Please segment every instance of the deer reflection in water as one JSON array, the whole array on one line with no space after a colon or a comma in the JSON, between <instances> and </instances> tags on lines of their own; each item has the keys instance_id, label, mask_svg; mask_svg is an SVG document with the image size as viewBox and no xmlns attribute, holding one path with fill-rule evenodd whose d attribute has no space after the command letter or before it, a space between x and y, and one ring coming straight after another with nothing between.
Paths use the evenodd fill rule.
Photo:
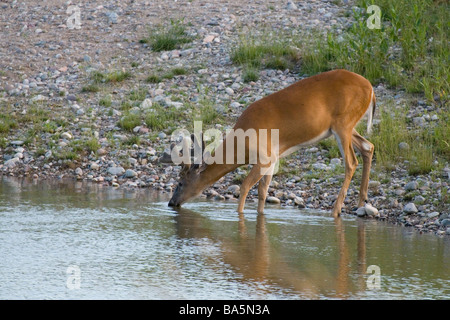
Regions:
<instances>
[{"instance_id":1,"label":"deer reflection in water","mask_svg":"<svg viewBox=\"0 0 450 320\"><path fill-rule=\"evenodd\" d=\"M329 244L329 246L337 246L335 250L338 256L338 262L336 266L327 265L320 258L304 264L308 267L301 267L281 250L270 242L271 235L267 230L266 214L257 214L255 232L249 229L243 214L239 214L239 218L232 233L227 235L219 231L215 232L212 226L214 222L197 212L183 208L178 208L175 216L177 235L181 238L201 239L206 238L219 245L220 249L220 257L223 263L217 263L217 256L208 260L213 268L223 268L224 264L239 276L239 281L254 284L258 289L258 293L263 297L272 293L277 290L284 290L302 298L315 299L324 297L345 299L351 296L355 292L366 290L365 279L365 227L363 222L358 223L357 234L358 241L357 248L349 247L346 238L345 222L340 218L334 218L334 228L337 241ZM351 258L353 256L352 249L357 249L356 268ZM294 260L303 259L296 256Z\"/></svg>"}]
</instances>

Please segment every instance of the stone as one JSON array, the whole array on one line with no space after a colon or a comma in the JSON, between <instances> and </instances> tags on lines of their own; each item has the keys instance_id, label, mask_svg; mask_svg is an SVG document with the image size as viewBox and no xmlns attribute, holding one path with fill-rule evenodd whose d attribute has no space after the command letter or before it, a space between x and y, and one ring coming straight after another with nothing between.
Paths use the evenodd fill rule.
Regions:
<instances>
[{"instance_id":1,"label":"stone","mask_svg":"<svg viewBox=\"0 0 450 320\"><path fill-rule=\"evenodd\" d=\"M118 166L114 166L109 168L108 168L107 172L112 175L120 175L124 173L125 171L123 167Z\"/></svg>"},{"instance_id":2,"label":"stone","mask_svg":"<svg viewBox=\"0 0 450 320\"><path fill-rule=\"evenodd\" d=\"M240 192L240 186L238 185L232 185L227 188L227 192L232 194L236 197L239 196Z\"/></svg>"},{"instance_id":3,"label":"stone","mask_svg":"<svg viewBox=\"0 0 450 320\"><path fill-rule=\"evenodd\" d=\"M293 1L288 1L286 7L287 10L297 10L297 7Z\"/></svg>"},{"instance_id":4,"label":"stone","mask_svg":"<svg viewBox=\"0 0 450 320\"><path fill-rule=\"evenodd\" d=\"M450 219L443 219L441 222L441 226L450 226Z\"/></svg>"},{"instance_id":5,"label":"stone","mask_svg":"<svg viewBox=\"0 0 450 320\"><path fill-rule=\"evenodd\" d=\"M152 100L149 98L147 98L143 100L140 106L143 109L148 109L152 107Z\"/></svg>"},{"instance_id":6,"label":"stone","mask_svg":"<svg viewBox=\"0 0 450 320\"><path fill-rule=\"evenodd\" d=\"M127 169L125 172L124 176L127 178L133 178L137 176L137 174L134 170L130 169Z\"/></svg>"},{"instance_id":7,"label":"stone","mask_svg":"<svg viewBox=\"0 0 450 320\"><path fill-rule=\"evenodd\" d=\"M117 13L113 11L110 11L106 13L106 15L108 18L108 22L113 24L117 24L118 22L118 15Z\"/></svg>"},{"instance_id":8,"label":"stone","mask_svg":"<svg viewBox=\"0 0 450 320\"><path fill-rule=\"evenodd\" d=\"M409 148L409 144L405 142L400 142L398 146L400 150L408 150Z\"/></svg>"},{"instance_id":9,"label":"stone","mask_svg":"<svg viewBox=\"0 0 450 320\"><path fill-rule=\"evenodd\" d=\"M20 146L24 144L24 141L20 140L15 140L10 142L11 145Z\"/></svg>"},{"instance_id":10,"label":"stone","mask_svg":"<svg viewBox=\"0 0 450 320\"><path fill-rule=\"evenodd\" d=\"M68 140L71 140L73 137L71 133L69 132L65 132L61 134L61 138Z\"/></svg>"},{"instance_id":11,"label":"stone","mask_svg":"<svg viewBox=\"0 0 450 320\"><path fill-rule=\"evenodd\" d=\"M367 203L366 203L364 207L366 214L370 216L379 216L379 212L378 209L377 209L371 205Z\"/></svg>"},{"instance_id":12,"label":"stone","mask_svg":"<svg viewBox=\"0 0 450 320\"><path fill-rule=\"evenodd\" d=\"M415 181L412 181L408 182L405 186L405 190L409 191L416 190L418 187L418 183Z\"/></svg>"},{"instance_id":13,"label":"stone","mask_svg":"<svg viewBox=\"0 0 450 320\"><path fill-rule=\"evenodd\" d=\"M434 218L439 216L439 212L432 212L428 214L427 217L430 218Z\"/></svg>"},{"instance_id":14,"label":"stone","mask_svg":"<svg viewBox=\"0 0 450 320\"><path fill-rule=\"evenodd\" d=\"M269 203L276 204L280 204L281 200L276 197L272 196L268 196L266 199L266 202Z\"/></svg>"},{"instance_id":15,"label":"stone","mask_svg":"<svg viewBox=\"0 0 450 320\"><path fill-rule=\"evenodd\" d=\"M10 159L6 161L5 161L4 165L9 168L14 168L20 161L21 160L17 157L13 157L15 158Z\"/></svg>"},{"instance_id":16,"label":"stone","mask_svg":"<svg viewBox=\"0 0 450 320\"><path fill-rule=\"evenodd\" d=\"M100 166L100 165L95 162L92 162L90 165L90 169L93 170L99 170Z\"/></svg>"},{"instance_id":17,"label":"stone","mask_svg":"<svg viewBox=\"0 0 450 320\"><path fill-rule=\"evenodd\" d=\"M356 210L356 215L359 217L363 217L367 214L365 208L366 207L361 207Z\"/></svg>"},{"instance_id":18,"label":"stone","mask_svg":"<svg viewBox=\"0 0 450 320\"><path fill-rule=\"evenodd\" d=\"M75 173L77 176L81 176L83 174L83 170L79 167L75 169Z\"/></svg>"},{"instance_id":19,"label":"stone","mask_svg":"<svg viewBox=\"0 0 450 320\"><path fill-rule=\"evenodd\" d=\"M206 43L210 43L214 40L215 36L213 35L208 35L203 39L203 43L208 44Z\"/></svg>"},{"instance_id":20,"label":"stone","mask_svg":"<svg viewBox=\"0 0 450 320\"><path fill-rule=\"evenodd\" d=\"M403 209L404 212L408 214L410 214L417 213L418 211L418 210L414 203L408 203Z\"/></svg>"}]
</instances>

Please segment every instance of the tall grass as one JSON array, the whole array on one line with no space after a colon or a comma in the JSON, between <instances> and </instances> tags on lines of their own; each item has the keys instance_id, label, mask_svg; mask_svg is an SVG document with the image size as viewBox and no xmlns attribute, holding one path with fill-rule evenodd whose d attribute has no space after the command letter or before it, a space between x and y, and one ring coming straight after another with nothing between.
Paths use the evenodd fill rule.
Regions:
<instances>
[{"instance_id":1,"label":"tall grass","mask_svg":"<svg viewBox=\"0 0 450 320\"><path fill-rule=\"evenodd\" d=\"M378 5L382 11L381 23L381 29L369 29L366 24L367 15L358 10L354 10L353 14L355 21L350 28L340 35L330 31L326 37L316 37L303 40L296 45L303 50L301 70L310 74L337 68L345 68L365 76L373 83L384 82L394 87L404 88L407 92L418 93L423 93L428 100L434 101L436 97L445 102L448 98L450 88L449 74L449 33L448 14L450 7L448 2L427 0L399 0L395 1L381 0L361 0L357 2L361 8L366 8L372 4Z\"/></svg>"},{"instance_id":2,"label":"tall grass","mask_svg":"<svg viewBox=\"0 0 450 320\"><path fill-rule=\"evenodd\" d=\"M400 163L404 163L409 174L415 175L428 173L435 169L437 164L450 161L450 132L449 119L450 111L445 110L439 114L440 118L435 124L428 124L427 130L409 123L405 110L396 109L388 105L381 110L381 120L379 126L376 126L374 131L370 139L375 146L376 154L376 167L389 170L393 169ZM400 143L406 143L405 147L400 147Z\"/></svg>"},{"instance_id":3,"label":"tall grass","mask_svg":"<svg viewBox=\"0 0 450 320\"><path fill-rule=\"evenodd\" d=\"M258 78L258 70L264 68L275 69L279 70L292 69L295 65L298 58L298 52L292 46L286 38L276 36L276 35L265 34L259 38L253 37L241 37L241 40L239 44L231 53L231 59L233 63L244 66L244 81L256 81Z\"/></svg>"},{"instance_id":4,"label":"tall grass","mask_svg":"<svg viewBox=\"0 0 450 320\"><path fill-rule=\"evenodd\" d=\"M141 43L149 43L152 50L157 52L173 50L179 48L183 44L191 42L193 39L193 37L188 35L186 31L186 27L182 20L171 20L169 26L165 26L156 31L152 33L147 37L140 40Z\"/></svg>"}]
</instances>

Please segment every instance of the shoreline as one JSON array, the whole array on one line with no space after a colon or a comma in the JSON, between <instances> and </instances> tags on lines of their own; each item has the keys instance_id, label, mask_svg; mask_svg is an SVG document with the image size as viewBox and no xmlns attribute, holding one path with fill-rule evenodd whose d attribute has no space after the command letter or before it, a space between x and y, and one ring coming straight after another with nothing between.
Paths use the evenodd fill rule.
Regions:
<instances>
[{"instance_id":1,"label":"shoreline","mask_svg":"<svg viewBox=\"0 0 450 320\"><path fill-rule=\"evenodd\" d=\"M194 2L111 1L107 6L96 0L87 1L79 5L82 20L80 29L69 29L67 5L43 4L38 0L25 3L5 3L0 5L0 27L3 31L0 68L0 176L28 177L37 181L45 179L66 179L86 181L117 188L149 188L170 193L177 183L180 167L159 164L158 160L169 147L171 131L180 127L189 128L196 117L206 122L204 126L226 131L250 103L306 77L298 66L291 68L265 68L257 71L254 80L244 67L234 64L231 57L234 48L248 36L266 37L275 30L290 32L292 37L300 38L333 30L342 33L352 22L353 4L321 1L241 4L238 0L211 1L204 5ZM379 216L359 213L369 219L383 219L392 223L413 227L420 232L431 232L441 236L450 234L450 206L447 201L450 191L450 167L448 163L438 165L429 174L409 175L406 161L383 171L372 169L369 186L369 203L378 210ZM281 173L274 177L267 200L283 205L304 208L330 210L342 183L343 163L328 139L325 143L302 149L283 161ZM440 112L445 106L427 103L423 96L410 94L379 84L374 86L378 106L391 111L407 112L407 120L414 125L425 129L442 120ZM220 179L202 194L216 201L235 201L241 181L249 171L246 165ZM165 32L173 25L182 25L190 42L170 50L154 51L146 39ZM353 209L356 204L362 167L360 162L344 203L343 214L357 214ZM252 188L246 201L256 199L256 189ZM373 125L379 125L381 116L378 108ZM407 142L400 147L408 152Z\"/></svg>"}]
</instances>

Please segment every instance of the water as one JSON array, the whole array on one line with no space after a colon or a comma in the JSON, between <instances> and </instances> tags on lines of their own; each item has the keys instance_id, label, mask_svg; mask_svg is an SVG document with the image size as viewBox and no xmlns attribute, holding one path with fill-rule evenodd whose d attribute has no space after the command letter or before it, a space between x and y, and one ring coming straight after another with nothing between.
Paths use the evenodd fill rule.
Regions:
<instances>
[{"instance_id":1,"label":"water","mask_svg":"<svg viewBox=\"0 0 450 320\"><path fill-rule=\"evenodd\" d=\"M168 194L156 194L150 190L126 191L77 182L35 183L3 178L0 182L0 299L450 299L450 239L428 234L419 234L413 230L380 222L347 217L335 220L326 213L268 206L264 215L256 215L256 204L249 202L243 216L236 214L236 202L199 201L188 204L178 212L167 206Z\"/></svg>"}]
</instances>

